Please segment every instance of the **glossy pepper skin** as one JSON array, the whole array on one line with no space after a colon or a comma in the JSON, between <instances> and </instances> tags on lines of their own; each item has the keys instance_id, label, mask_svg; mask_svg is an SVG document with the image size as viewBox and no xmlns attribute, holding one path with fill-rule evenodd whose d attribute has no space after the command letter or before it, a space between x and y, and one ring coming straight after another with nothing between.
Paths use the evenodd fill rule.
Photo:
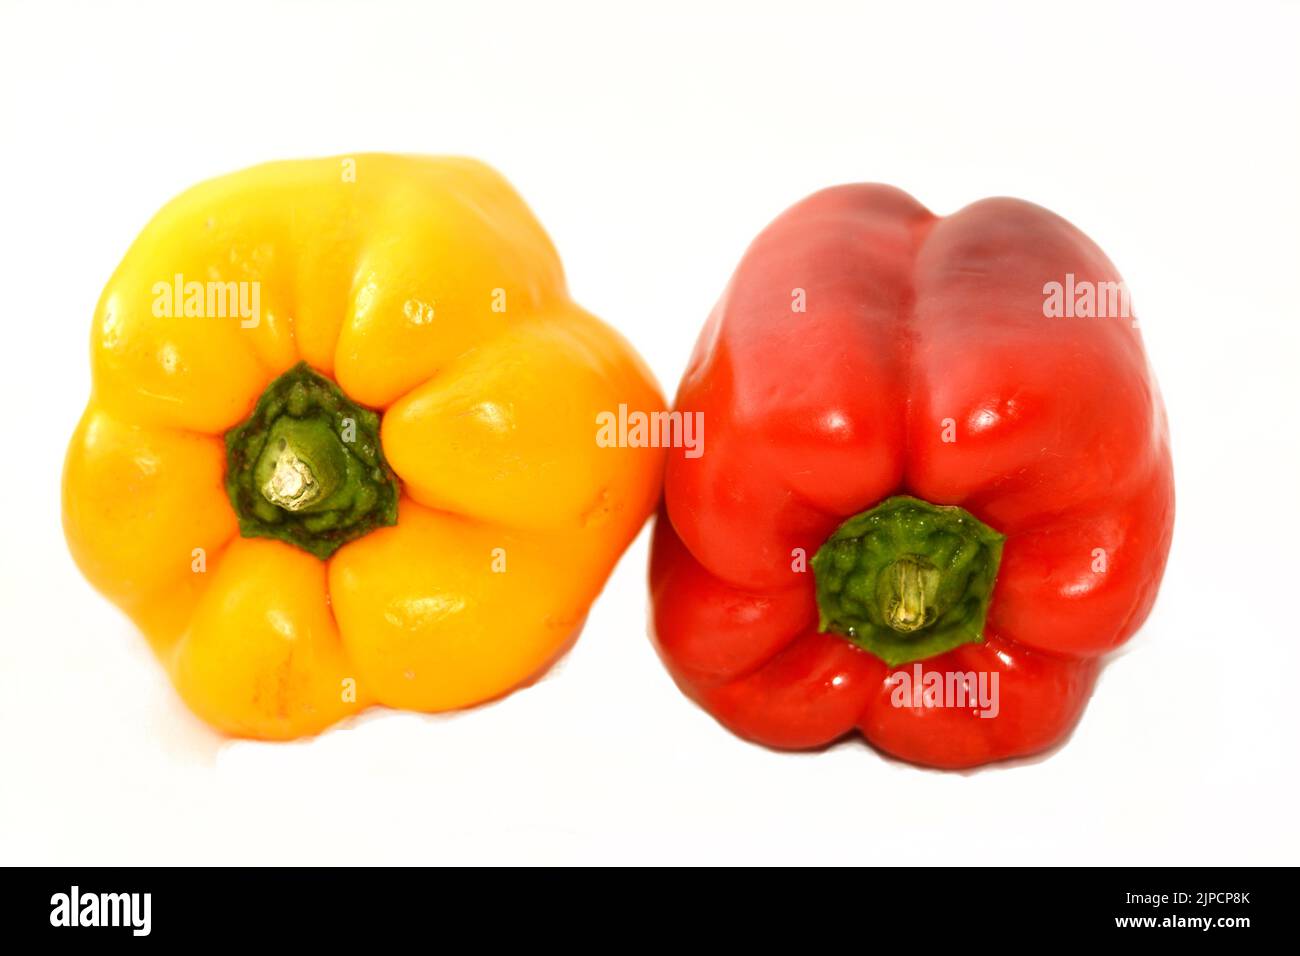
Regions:
<instances>
[{"instance_id":1,"label":"glossy pepper skin","mask_svg":"<svg viewBox=\"0 0 1300 956\"><path fill-rule=\"evenodd\" d=\"M574 638L614 563L658 500L662 461L656 449L598 447L596 415L624 404L651 412L663 406L648 370L621 337L569 300L556 250L511 186L481 163L462 159L366 155L270 164L201 184L168 204L137 238L101 296L92 329L93 394L68 450L63 483L64 526L71 553L89 581L136 621L190 708L228 734L277 740L311 734L373 703L428 712L460 708L502 695L541 672ZM258 284L259 320L156 314L175 278Z\"/></svg>"},{"instance_id":2,"label":"glossy pepper skin","mask_svg":"<svg viewBox=\"0 0 1300 956\"><path fill-rule=\"evenodd\" d=\"M989 198L942 219L890 186L850 185L818 192L781 215L751 245L704 329L677 395L676 410L703 413L708 443L698 458L670 452L651 562L654 638L679 687L740 736L777 748L817 748L855 730L883 752L926 766L960 768L1043 751L1065 738L1086 705L1103 655L1127 641L1151 610L1171 542L1174 496L1165 415L1133 318L1045 316L1048 283L1120 282L1116 269L1093 243L1063 219L1024 201ZM997 676L996 717L916 694L933 673ZM950 605L954 623L939 652L920 643L914 659L892 664L863 646L872 644L890 659L907 658L908 642L934 636L940 612ZM947 580L957 597L934 598Z\"/></svg>"}]
</instances>

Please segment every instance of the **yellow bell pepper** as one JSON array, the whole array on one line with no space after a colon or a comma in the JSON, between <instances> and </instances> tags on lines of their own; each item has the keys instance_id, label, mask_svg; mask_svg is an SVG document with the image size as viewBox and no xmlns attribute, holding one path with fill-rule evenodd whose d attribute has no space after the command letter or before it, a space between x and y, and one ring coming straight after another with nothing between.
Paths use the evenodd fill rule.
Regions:
<instances>
[{"instance_id":1,"label":"yellow bell pepper","mask_svg":"<svg viewBox=\"0 0 1300 956\"><path fill-rule=\"evenodd\" d=\"M100 298L92 330L93 395L69 446L63 485L64 526L71 553L90 582L137 622L191 710L225 733L272 740L311 734L372 704L427 711L461 708L507 693L542 672L574 639L613 565L658 500L662 450L597 440L598 420L624 406L653 414L664 406L647 368L619 335L569 300L556 250L520 198L495 171L468 159L363 155L269 164L199 185L169 203L135 241Z\"/></svg>"}]
</instances>

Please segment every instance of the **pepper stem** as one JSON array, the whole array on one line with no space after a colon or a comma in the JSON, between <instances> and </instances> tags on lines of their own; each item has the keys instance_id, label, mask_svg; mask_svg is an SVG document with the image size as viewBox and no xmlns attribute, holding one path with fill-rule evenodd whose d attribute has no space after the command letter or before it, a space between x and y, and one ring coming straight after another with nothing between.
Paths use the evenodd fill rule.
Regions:
<instances>
[{"instance_id":1,"label":"pepper stem","mask_svg":"<svg viewBox=\"0 0 1300 956\"><path fill-rule=\"evenodd\" d=\"M316 478L308 462L299 457L296 451L281 440L271 477L262 488L262 494L271 503L291 511L298 511L319 499L323 493L320 482Z\"/></svg>"},{"instance_id":2,"label":"pepper stem","mask_svg":"<svg viewBox=\"0 0 1300 956\"><path fill-rule=\"evenodd\" d=\"M834 631L893 666L937 656L965 643L982 642L984 626L1005 538L960 508L934 505L916 498L897 496L848 519L827 539L812 560L821 631Z\"/></svg>"},{"instance_id":3,"label":"pepper stem","mask_svg":"<svg viewBox=\"0 0 1300 956\"><path fill-rule=\"evenodd\" d=\"M347 479L347 449L340 432L335 430L329 416L314 414L309 417L282 416L272 424L266 444L254 468L254 477L264 498L271 504L292 512L303 511L331 499Z\"/></svg>"},{"instance_id":4,"label":"pepper stem","mask_svg":"<svg viewBox=\"0 0 1300 956\"><path fill-rule=\"evenodd\" d=\"M904 633L909 633L922 627L929 621L929 610L932 606L940 580L939 572L924 558L910 555L899 559L888 566L883 577L893 595L885 605L886 622L895 630Z\"/></svg>"},{"instance_id":5,"label":"pepper stem","mask_svg":"<svg viewBox=\"0 0 1300 956\"><path fill-rule=\"evenodd\" d=\"M396 477L385 461L379 441L379 415L352 402L335 384L301 363L268 384L249 418L226 433L227 457L226 489L239 518L241 536L278 538L324 559L344 544L381 526L396 524L398 488Z\"/></svg>"}]
</instances>

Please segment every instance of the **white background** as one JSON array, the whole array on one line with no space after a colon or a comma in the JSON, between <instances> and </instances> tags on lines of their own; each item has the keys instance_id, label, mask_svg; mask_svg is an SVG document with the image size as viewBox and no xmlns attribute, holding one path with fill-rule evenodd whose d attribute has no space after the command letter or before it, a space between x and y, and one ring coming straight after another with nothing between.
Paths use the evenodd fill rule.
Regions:
<instances>
[{"instance_id":1,"label":"white background","mask_svg":"<svg viewBox=\"0 0 1300 956\"><path fill-rule=\"evenodd\" d=\"M1300 268L1300 14L1297 3L984 5L865 4L713 7L701 2L587 6L285 3L20 5L4 2L0 30L0 259L2 299L0 493L0 863L474 862L1300 863L1296 805L1300 680L1297 272ZM702 321L750 238L784 207L825 184L869 179L897 184L940 213L993 193L1028 197L1070 218L1104 247L1127 277L1172 418L1179 510L1172 557L1154 616L1106 671L1074 738L1047 758L965 774L932 772L885 760L856 740L810 756L773 753L734 739L675 690L646 639L645 534L622 559L575 649L545 681L498 704L448 718L377 712L314 740L289 746L223 741L189 715L129 623L82 580L64 549L58 503L62 453L88 394L88 326L98 293L134 234L164 201L194 181L269 159L366 150L471 154L493 163L519 188L559 246L576 299L621 329L640 348L671 395Z\"/></svg>"}]
</instances>

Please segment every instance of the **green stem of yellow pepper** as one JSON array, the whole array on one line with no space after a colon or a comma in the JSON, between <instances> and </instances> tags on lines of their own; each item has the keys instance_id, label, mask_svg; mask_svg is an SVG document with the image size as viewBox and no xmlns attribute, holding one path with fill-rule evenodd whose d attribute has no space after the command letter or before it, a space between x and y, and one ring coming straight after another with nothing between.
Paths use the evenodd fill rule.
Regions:
<instances>
[{"instance_id":1,"label":"green stem of yellow pepper","mask_svg":"<svg viewBox=\"0 0 1300 956\"><path fill-rule=\"evenodd\" d=\"M324 559L348 542L383 526L397 523L398 482L382 454L379 415L351 401L336 385L302 362L272 381L262 394L249 418L226 433L227 461L226 490L238 516L241 536L280 539Z\"/></svg>"}]
</instances>

